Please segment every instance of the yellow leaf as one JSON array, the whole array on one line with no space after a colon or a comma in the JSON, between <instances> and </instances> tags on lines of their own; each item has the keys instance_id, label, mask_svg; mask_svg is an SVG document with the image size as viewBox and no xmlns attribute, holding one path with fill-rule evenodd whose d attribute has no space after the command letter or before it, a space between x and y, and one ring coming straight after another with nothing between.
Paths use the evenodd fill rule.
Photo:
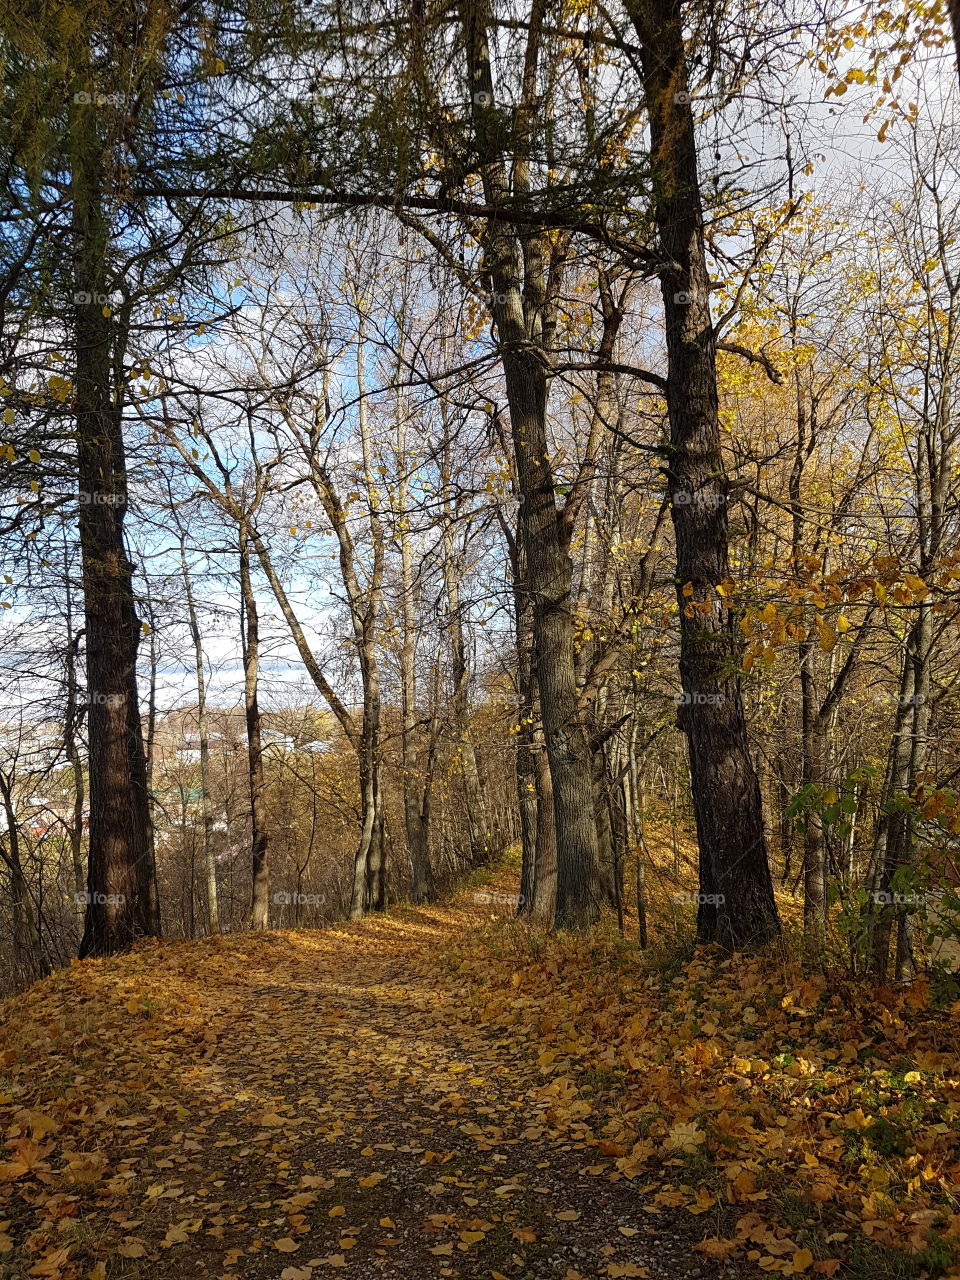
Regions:
<instances>
[{"instance_id":1,"label":"yellow leaf","mask_svg":"<svg viewBox=\"0 0 960 1280\"><path fill-rule=\"evenodd\" d=\"M143 1257L146 1253L146 1246L139 1240L132 1237L126 1237L119 1247L117 1248L117 1252L120 1256L128 1258L136 1258Z\"/></svg>"},{"instance_id":2,"label":"yellow leaf","mask_svg":"<svg viewBox=\"0 0 960 1280\"><path fill-rule=\"evenodd\" d=\"M274 1242L274 1246L277 1251L288 1253L295 1251L299 1248L299 1244L290 1237L285 1237Z\"/></svg>"},{"instance_id":3,"label":"yellow leaf","mask_svg":"<svg viewBox=\"0 0 960 1280\"><path fill-rule=\"evenodd\" d=\"M45 1134L54 1131L59 1127L57 1121L37 1110L29 1110L26 1115L26 1119L33 1137L41 1137ZM18 1119L24 1118L22 1113L18 1113Z\"/></svg>"},{"instance_id":4,"label":"yellow leaf","mask_svg":"<svg viewBox=\"0 0 960 1280\"><path fill-rule=\"evenodd\" d=\"M663 1142L664 1149L693 1152L705 1142L706 1134L694 1123L677 1123L671 1129Z\"/></svg>"},{"instance_id":5,"label":"yellow leaf","mask_svg":"<svg viewBox=\"0 0 960 1280\"><path fill-rule=\"evenodd\" d=\"M794 1253L792 1261L794 1272L801 1273L809 1269L813 1263L813 1257L812 1252L808 1249L804 1248Z\"/></svg>"},{"instance_id":6,"label":"yellow leaf","mask_svg":"<svg viewBox=\"0 0 960 1280\"><path fill-rule=\"evenodd\" d=\"M737 1248L737 1241L732 1239L709 1238L693 1246L695 1250L713 1258L724 1259L730 1256Z\"/></svg>"}]
</instances>

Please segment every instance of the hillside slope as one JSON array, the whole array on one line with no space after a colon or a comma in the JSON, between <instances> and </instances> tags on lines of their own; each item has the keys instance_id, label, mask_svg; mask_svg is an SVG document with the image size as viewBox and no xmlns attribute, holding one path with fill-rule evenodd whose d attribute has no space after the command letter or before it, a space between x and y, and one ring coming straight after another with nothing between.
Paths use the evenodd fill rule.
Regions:
<instances>
[{"instance_id":1,"label":"hillside slope","mask_svg":"<svg viewBox=\"0 0 960 1280\"><path fill-rule=\"evenodd\" d=\"M0 1276L150 1280L178 1276L294 1280L327 1275L507 1278L680 1277L699 1274L956 1275L949 1248L930 1241L960 1232L952 1201L957 1178L957 1013L928 1011L921 990L854 1007L860 997L779 971L775 961L728 964L702 956L669 978L647 975L635 950L611 937L543 939L497 914L488 894L466 891L447 905L315 932L234 935L191 943L145 945L128 956L71 966L3 1007L0 1118L6 1145L0 1169ZM494 887L505 894L517 887L506 872Z\"/></svg>"}]
</instances>

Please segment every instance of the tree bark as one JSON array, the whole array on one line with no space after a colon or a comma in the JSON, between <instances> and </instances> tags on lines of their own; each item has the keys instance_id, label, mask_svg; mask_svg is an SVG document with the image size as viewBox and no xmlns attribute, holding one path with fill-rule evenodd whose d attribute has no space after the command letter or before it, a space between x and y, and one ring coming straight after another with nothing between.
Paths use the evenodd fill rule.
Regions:
<instances>
[{"instance_id":1,"label":"tree bark","mask_svg":"<svg viewBox=\"0 0 960 1280\"><path fill-rule=\"evenodd\" d=\"M480 865L491 852L488 812L478 770L476 753L470 729L469 700L469 671L460 602L460 567L455 551L452 527L452 513L446 511L443 528L444 580L447 608L447 632L449 640L453 687L451 703L470 841L470 863L475 866Z\"/></svg>"},{"instance_id":2,"label":"tree bark","mask_svg":"<svg viewBox=\"0 0 960 1280\"><path fill-rule=\"evenodd\" d=\"M780 933L768 863L759 784L750 755L739 677L739 650L731 612L718 588L729 582L727 499L729 493L720 446L715 337L712 325L693 115L689 100L682 11L676 0L627 0L627 8L640 42L644 89L650 126L654 221L666 264L661 271L668 358L667 402L670 428L667 475L676 544L678 601L680 609L680 674L684 700L677 720L687 739L699 852L701 897L696 928L701 942L715 941L730 950L762 944Z\"/></svg>"},{"instance_id":3,"label":"tree bark","mask_svg":"<svg viewBox=\"0 0 960 1280\"><path fill-rule=\"evenodd\" d=\"M6 821L6 844L0 843L0 858L7 866L11 880L12 954L14 971L19 982L25 986L48 974L51 970L44 950L29 884L23 869L20 851L19 828L10 777L0 773L0 796Z\"/></svg>"},{"instance_id":4,"label":"tree bark","mask_svg":"<svg viewBox=\"0 0 960 1280\"><path fill-rule=\"evenodd\" d=\"M210 790L209 744L203 643L186 556L185 539L180 528L180 558L187 608L189 628L193 645L197 694L197 717L200 764L202 828L208 932L212 934L220 933L216 867L213 845L213 815Z\"/></svg>"},{"instance_id":5,"label":"tree bark","mask_svg":"<svg viewBox=\"0 0 960 1280\"><path fill-rule=\"evenodd\" d=\"M436 892L429 850L429 781L422 783L418 764L417 723L416 620L413 565L407 509L409 464L407 453L405 405L399 396L397 409L398 421L397 459L399 467L397 536L401 555L400 579L402 632L400 660L401 682L401 763L405 834L411 865L411 897L415 904L435 902Z\"/></svg>"},{"instance_id":6,"label":"tree bark","mask_svg":"<svg viewBox=\"0 0 960 1280\"><path fill-rule=\"evenodd\" d=\"M74 888L74 900L79 925L82 930L84 917L85 870L83 856L83 824L85 797L84 767L80 747L80 727L83 715L79 694L77 661L81 635L73 632L73 607L68 558L65 554L66 612L65 686L66 692L63 735L64 755L70 766L73 798L73 811L69 831L69 836Z\"/></svg>"},{"instance_id":7,"label":"tree bark","mask_svg":"<svg viewBox=\"0 0 960 1280\"><path fill-rule=\"evenodd\" d=\"M597 832L593 809L592 766L588 730L579 709L575 657L573 603L573 568L568 546L573 529L558 509L546 425L549 356L546 326L550 311L549 282L550 242L542 232L520 238L505 212L503 221L487 221L483 234L485 266L492 287L491 304L505 383L521 509L520 524L533 617L534 658L553 793L557 857L556 926L586 929L598 920L602 897L598 872ZM500 128L487 42L488 0L463 0L461 12L468 57L468 87L481 177L487 202L500 206L512 197L498 135ZM528 74L537 61L541 8L536 8L527 53ZM516 141L522 151L527 142L521 132Z\"/></svg>"},{"instance_id":8,"label":"tree bark","mask_svg":"<svg viewBox=\"0 0 960 1280\"><path fill-rule=\"evenodd\" d=\"M239 571L242 613L241 627L244 671L244 697L251 823L251 925L253 929L268 929L270 914L268 845L265 778L262 739L262 728L258 697L259 653L259 625L258 608L251 578L248 533L245 523L241 522L239 529Z\"/></svg>"},{"instance_id":9,"label":"tree bark","mask_svg":"<svg viewBox=\"0 0 960 1280\"><path fill-rule=\"evenodd\" d=\"M107 268L108 229L103 206L104 150L99 134L96 104L73 101L70 106L71 187L75 298L74 304L75 404L88 701L90 819L86 914L80 957L110 954L129 947L138 937L159 934L160 923L149 849L149 808L136 672L140 627L133 588L133 567L127 555L123 529L127 498L126 463L121 421L121 389L112 389L112 357L120 322L97 299L108 295Z\"/></svg>"}]
</instances>

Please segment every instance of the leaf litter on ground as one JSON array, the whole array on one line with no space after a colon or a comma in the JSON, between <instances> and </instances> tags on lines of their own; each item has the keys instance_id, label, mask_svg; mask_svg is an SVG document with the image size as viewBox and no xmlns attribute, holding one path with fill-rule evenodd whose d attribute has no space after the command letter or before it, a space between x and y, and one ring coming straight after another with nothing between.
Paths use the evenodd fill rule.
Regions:
<instances>
[{"instance_id":1,"label":"leaf litter on ground","mask_svg":"<svg viewBox=\"0 0 960 1280\"><path fill-rule=\"evenodd\" d=\"M675 973L652 972L639 953L611 936L543 936L475 905L467 892L449 904L317 931L230 935L186 943L146 943L128 955L71 966L4 1004L0 1073L0 1277L157 1280L185 1274L247 1280L305 1280L330 1274L582 1279L710 1274L839 1275L862 1246L914 1259L914 1275L960 1275L950 1249L959 1238L957 1133L959 1008L933 1009L923 982L899 992L832 984L767 957L731 960L701 953Z\"/></svg>"}]
</instances>

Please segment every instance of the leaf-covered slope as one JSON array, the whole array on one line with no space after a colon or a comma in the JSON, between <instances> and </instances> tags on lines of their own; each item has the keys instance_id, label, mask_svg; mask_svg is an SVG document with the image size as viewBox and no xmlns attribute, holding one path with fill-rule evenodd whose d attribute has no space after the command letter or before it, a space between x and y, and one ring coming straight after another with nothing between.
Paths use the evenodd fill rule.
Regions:
<instances>
[{"instance_id":1,"label":"leaf-covered slope","mask_svg":"<svg viewBox=\"0 0 960 1280\"><path fill-rule=\"evenodd\" d=\"M767 960L726 962L701 955L671 977L649 975L638 951L611 938L541 938L503 916L491 921L491 895L466 893L450 905L317 932L235 935L190 943L146 944L127 956L72 966L5 1004L0 1079L0 1276L81 1278L209 1276L304 1280L338 1271L365 1277L402 1271L414 1277L678 1277L701 1267L793 1274L893 1276L951 1274L948 1247L930 1242L956 1235L957 1011L930 1011L922 986L900 994L833 989Z\"/></svg>"}]
</instances>

